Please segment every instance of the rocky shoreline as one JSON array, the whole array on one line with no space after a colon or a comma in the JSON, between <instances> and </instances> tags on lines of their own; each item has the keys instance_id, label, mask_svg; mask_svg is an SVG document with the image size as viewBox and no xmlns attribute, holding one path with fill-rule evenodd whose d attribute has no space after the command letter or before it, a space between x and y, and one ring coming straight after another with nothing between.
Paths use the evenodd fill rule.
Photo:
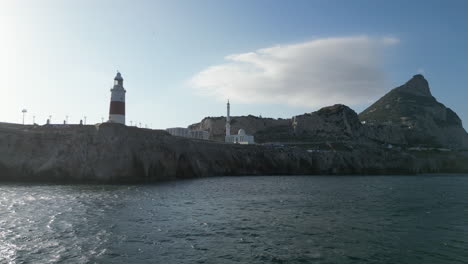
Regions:
<instances>
[{"instance_id":1,"label":"rocky shoreline","mask_svg":"<svg viewBox=\"0 0 468 264\"><path fill-rule=\"evenodd\" d=\"M139 183L178 179L217 176L252 175L315 175L338 174L406 174L429 173L468 173L468 155L460 151L441 152L435 151L408 151L379 148L358 148L350 150L314 151L295 146L253 145L246 145L225 144L220 142L196 140L171 136L164 131L143 129L115 124L106 123L94 126L0 126L0 181L38 182L123 183L132 182Z\"/></svg>"}]
</instances>

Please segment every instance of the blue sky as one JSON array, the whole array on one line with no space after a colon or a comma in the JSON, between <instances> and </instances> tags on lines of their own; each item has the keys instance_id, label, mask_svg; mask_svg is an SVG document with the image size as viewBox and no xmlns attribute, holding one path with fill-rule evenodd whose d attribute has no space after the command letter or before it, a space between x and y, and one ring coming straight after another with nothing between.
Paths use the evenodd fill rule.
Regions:
<instances>
[{"instance_id":1,"label":"blue sky","mask_svg":"<svg viewBox=\"0 0 468 264\"><path fill-rule=\"evenodd\" d=\"M224 0L145 1L141 0L85 1L49 0L35 1L11 1L1 0L0 5L0 82L0 121L21 122L21 109L28 109L27 122L31 122L34 114L38 123L43 123L50 114L53 122L60 123L68 115L74 124L87 115L88 123L100 122L102 117L107 118L111 88L116 71L122 72L127 90L127 121L141 122L155 128L186 126L208 116L225 116L225 99L231 98L233 115L259 115L271 117L287 117L313 111L332 103L345 103L359 112L390 89L402 84L418 72L422 72L429 81L433 94L438 100L458 113L465 125L468 121L467 87L468 65L468 1L273 1L269 0L231 1Z\"/></svg>"}]
</instances>

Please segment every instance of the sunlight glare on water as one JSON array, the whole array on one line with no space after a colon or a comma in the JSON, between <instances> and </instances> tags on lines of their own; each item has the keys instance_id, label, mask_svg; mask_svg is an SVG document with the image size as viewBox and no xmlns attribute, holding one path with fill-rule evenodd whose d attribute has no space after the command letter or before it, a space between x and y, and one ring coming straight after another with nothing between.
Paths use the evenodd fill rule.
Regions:
<instances>
[{"instance_id":1,"label":"sunlight glare on water","mask_svg":"<svg viewBox=\"0 0 468 264\"><path fill-rule=\"evenodd\" d=\"M0 184L0 263L313 263L468 263L468 176L430 176L302 177L225 177L171 182L154 185L28 185Z\"/></svg>"}]
</instances>

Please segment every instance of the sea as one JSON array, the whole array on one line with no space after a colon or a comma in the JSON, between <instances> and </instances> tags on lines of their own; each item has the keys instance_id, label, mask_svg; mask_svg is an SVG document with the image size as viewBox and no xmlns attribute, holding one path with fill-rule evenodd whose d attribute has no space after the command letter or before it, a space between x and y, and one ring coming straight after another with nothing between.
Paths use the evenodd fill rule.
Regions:
<instances>
[{"instance_id":1,"label":"sea","mask_svg":"<svg viewBox=\"0 0 468 264\"><path fill-rule=\"evenodd\" d=\"M260 263L468 263L468 175L421 175L417 176L310 176L218 177L167 182L149 185L100 185L0 184L0 263Z\"/></svg>"}]
</instances>

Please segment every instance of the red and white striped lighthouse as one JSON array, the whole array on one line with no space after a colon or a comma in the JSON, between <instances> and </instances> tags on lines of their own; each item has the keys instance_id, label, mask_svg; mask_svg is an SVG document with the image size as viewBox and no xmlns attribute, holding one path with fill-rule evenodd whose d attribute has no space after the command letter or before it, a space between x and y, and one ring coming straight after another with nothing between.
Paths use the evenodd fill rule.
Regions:
<instances>
[{"instance_id":1,"label":"red and white striped lighthouse","mask_svg":"<svg viewBox=\"0 0 468 264\"><path fill-rule=\"evenodd\" d=\"M114 79L114 85L111 90L111 98L109 118L109 122L114 123L119 123L125 125L125 95L126 91L123 86L123 79L119 71Z\"/></svg>"}]
</instances>

